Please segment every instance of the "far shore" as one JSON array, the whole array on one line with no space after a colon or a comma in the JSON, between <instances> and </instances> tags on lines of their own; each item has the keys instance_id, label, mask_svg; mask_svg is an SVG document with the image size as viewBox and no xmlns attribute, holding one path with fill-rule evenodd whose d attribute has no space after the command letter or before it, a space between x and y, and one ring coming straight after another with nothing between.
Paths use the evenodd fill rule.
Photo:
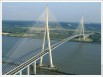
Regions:
<instances>
[{"instance_id":1,"label":"far shore","mask_svg":"<svg viewBox=\"0 0 103 77\"><path fill-rule=\"evenodd\" d=\"M9 33L2 32L3 37L4 36L11 37L24 38L31 38L27 35L24 35L22 36L18 34L17 35ZM85 43L90 43L101 44L101 42L94 42L89 39L90 40L86 40ZM80 41L77 39L73 39L69 41L72 42L83 42L85 41ZM62 40L59 38L53 38L50 40L55 40L53 39L58 40ZM36 37L34 38L38 39L40 38Z\"/></svg>"},{"instance_id":2,"label":"far shore","mask_svg":"<svg viewBox=\"0 0 103 77\"><path fill-rule=\"evenodd\" d=\"M11 33L8 33L2 32L3 35L7 35Z\"/></svg>"}]
</instances>

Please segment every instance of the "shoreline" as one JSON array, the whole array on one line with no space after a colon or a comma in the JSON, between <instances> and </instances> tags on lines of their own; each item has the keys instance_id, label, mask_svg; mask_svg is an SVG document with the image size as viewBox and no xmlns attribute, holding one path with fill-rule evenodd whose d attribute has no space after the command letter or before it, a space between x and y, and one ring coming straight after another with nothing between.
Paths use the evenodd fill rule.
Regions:
<instances>
[{"instance_id":1,"label":"shoreline","mask_svg":"<svg viewBox=\"0 0 103 77\"><path fill-rule=\"evenodd\" d=\"M86 41L85 42L83 41L71 40L68 42L77 42L86 43L97 44L101 44L101 42L94 42L90 41L92 42ZM23 36L25 37L17 36L13 36L3 35L1 36L9 37L22 38L29 38L31 37ZM56 41L60 40L62 40L57 38L55 39L54 38L50 40L55 40L55 41L58 40ZM39 38L30 38L33 39L41 39Z\"/></svg>"}]
</instances>

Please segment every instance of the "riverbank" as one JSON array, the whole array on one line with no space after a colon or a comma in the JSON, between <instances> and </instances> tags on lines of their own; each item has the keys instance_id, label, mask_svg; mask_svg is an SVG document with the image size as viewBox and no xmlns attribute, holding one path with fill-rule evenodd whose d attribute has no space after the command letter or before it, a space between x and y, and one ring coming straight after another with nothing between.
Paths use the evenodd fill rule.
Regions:
<instances>
[{"instance_id":1,"label":"riverbank","mask_svg":"<svg viewBox=\"0 0 103 77\"><path fill-rule=\"evenodd\" d=\"M28 35L18 34L14 34L6 33L2 33L2 36L12 37L21 38L30 38L34 39L34 37L32 35ZM83 39L81 40L78 39L78 38L74 38L69 41L71 42L80 42L84 43L82 42L88 43L101 44L101 42L95 42L88 38L84 41ZM57 38L51 38L51 40L55 40L60 41L63 39ZM36 39L40 39L42 38L36 37L35 38Z\"/></svg>"},{"instance_id":2,"label":"riverbank","mask_svg":"<svg viewBox=\"0 0 103 77\"><path fill-rule=\"evenodd\" d=\"M43 65L43 66L39 66L39 64L36 64L37 67L36 68L37 69L37 75L44 75L45 74L45 75L76 75L76 74L66 73L66 72L63 72L59 70L59 68L55 67L54 68L50 68L49 65ZM33 72L34 70L33 69L35 67L31 66L31 71ZM41 72L40 74L38 72ZM41 71L42 71L42 72Z\"/></svg>"}]
</instances>

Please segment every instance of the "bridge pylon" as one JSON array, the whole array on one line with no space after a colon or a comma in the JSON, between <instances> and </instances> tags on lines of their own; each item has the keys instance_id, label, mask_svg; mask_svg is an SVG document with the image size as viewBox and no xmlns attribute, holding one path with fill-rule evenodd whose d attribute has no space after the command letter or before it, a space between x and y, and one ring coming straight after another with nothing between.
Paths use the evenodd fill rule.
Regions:
<instances>
[{"instance_id":1,"label":"bridge pylon","mask_svg":"<svg viewBox=\"0 0 103 77\"><path fill-rule=\"evenodd\" d=\"M48 19L48 5L46 5L46 28L45 29L43 42L42 48L42 52L44 52L45 42L46 36L47 38L48 45L49 55L50 63L50 67L54 67L52 59L52 55L51 46L50 39L49 32ZM42 66L43 56L40 58L40 66Z\"/></svg>"},{"instance_id":2,"label":"bridge pylon","mask_svg":"<svg viewBox=\"0 0 103 77\"><path fill-rule=\"evenodd\" d=\"M87 40L85 38L84 29L85 31L84 26L84 17L82 17L81 21L80 24L81 22L80 27L80 36L81 34L83 37L83 41ZM80 37L81 39L81 35L79 38L79 40L81 40Z\"/></svg>"}]
</instances>

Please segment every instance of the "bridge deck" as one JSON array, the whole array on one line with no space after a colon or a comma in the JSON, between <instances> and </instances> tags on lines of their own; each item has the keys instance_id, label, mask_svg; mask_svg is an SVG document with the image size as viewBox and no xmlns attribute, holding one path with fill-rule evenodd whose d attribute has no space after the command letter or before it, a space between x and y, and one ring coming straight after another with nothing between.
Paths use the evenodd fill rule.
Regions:
<instances>
[{"instance_id":1,"label":"bridge deck","mask_svg":"<svg viewBox=\"0 0 103 77\"><path fill-rule=\"evenodd\" d=\"M43 52L41 52L35 56L23 63L10 71L9 70L6 74L8 75L12 75L20 71L21 70L22 70L27 67L27 66L33 64L31 63L35 63L33 62L38 60L39 59L41 58L39 57L46 55L48 53L48 49L47 49ZM74 35L76 36L72 36L65 39L51 46L52 50L53 50L59 46L72 39L76 37L77 37L82 35Z\"/></svg>"}]
</instances>

